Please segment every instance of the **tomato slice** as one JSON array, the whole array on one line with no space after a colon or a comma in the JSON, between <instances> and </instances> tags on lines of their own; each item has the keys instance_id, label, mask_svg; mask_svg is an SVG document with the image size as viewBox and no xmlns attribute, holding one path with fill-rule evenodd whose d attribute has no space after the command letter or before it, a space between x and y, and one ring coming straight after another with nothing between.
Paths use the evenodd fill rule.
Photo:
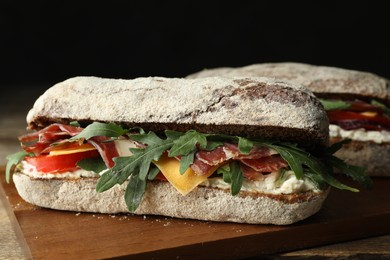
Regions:
<instances>
[{"instance_id":1,"label":"tomato slice","mask_svg":"<svg viewBox=\"0 0 390 260\"><path fill-rule=\"evenodd\" d=\"M390 118L386 116L379 114L375 116L367 116L360 113L350 111L338 110L332 110L327 112L328 117L331 124L336 124L344 129L349 130L361 128L365 128L367 130L390 130Z\"/></svg>"},{"instance_id":2,"label":"tomato slice","mask_svg":"<svg viewBox=\"0 0 390 260\"><path fill-rule=\"evenodd\" d=\"M379 113L383 113L383 109L381 107L370 104L363 101L357 100L355 101L348 102L351 106L347 109L346 110L350 111L361 112L370 111L374 111Z\"/></svg>"},{"instance_id":3,"label":"tomato slice","mask_svg":"<svg viewBox=\"0 0 390 260\"><path fill-rule=\"evenodd\" d=\"M25 161L30 164L36 167L37 171L45 173L62 173L68 171L72 171L78 169L77 162L82 159L100 156L98 150L92 150L88 151L69 154L57 155L53 156L47 155L43 155L32 157L25 157Z\"/></svg>"}]
</instances>

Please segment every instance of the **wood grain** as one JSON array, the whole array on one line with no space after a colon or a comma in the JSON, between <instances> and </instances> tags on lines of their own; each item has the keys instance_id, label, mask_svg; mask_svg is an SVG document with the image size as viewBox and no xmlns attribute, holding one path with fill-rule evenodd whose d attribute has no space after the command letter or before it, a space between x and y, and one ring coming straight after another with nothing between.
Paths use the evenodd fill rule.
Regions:
<instances>
[{"instance_id":1,"label":"wood grain","mask_svg":"<svg viewBox=\"0 0 390 260\"><path fill-rule=\"evenodd\" d=\"M25 202L20 198L12 184L6 184L2 177L2 186L33 257L37 259L68 259L76 257L87 259L106 258L130 256L141 258L177 258L238 258L272 254L355 239L371 237L390 233L390 202L388 204L390 179L375 179L375 188L371 190L362 190L359 194L345 191L332 190L324 206L319 213L304 221L288 226L257 225L226 223L217 223L200 221L177 219L155 216L134 216L130 214L112 215L57 211L36 207Z\"/></svg>"}]
</instances>

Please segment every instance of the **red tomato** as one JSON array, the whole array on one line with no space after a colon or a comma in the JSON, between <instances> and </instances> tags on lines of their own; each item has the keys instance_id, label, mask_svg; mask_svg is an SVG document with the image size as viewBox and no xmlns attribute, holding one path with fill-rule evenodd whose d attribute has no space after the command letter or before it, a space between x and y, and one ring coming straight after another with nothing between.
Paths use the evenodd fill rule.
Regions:
<instances>
[{"instance_id":1,"label":"red tomato","mask_svg":"<svg viewBox=\"0 0 390 260\"><path fill-rule=\"evenodd\" d=\"M367 130L390 130L390 118L386 116L382 115L377 115L372 117L370 116L362 115L362 114L350 111L337 110L327 111L328 118L330 123L338 125L344 129L348 130L360 128L364 128Z\"/></svg>"},{"instance_id":2,"label":"red tomato","mask_svg":"<svg viewBox=\"0 0 390 260\"><path fill-rule=\"evenodd\" d=\"M60 173L73 170L78 169L77 162L82 159L93 157L97 157L100 156L97 150L93 150L89 151L69 154L50 156L46 155L42 155L34 157L25 157L25 161L30 164L36 167L37 171L45 173Z\"/></svg>"}]
</instances>

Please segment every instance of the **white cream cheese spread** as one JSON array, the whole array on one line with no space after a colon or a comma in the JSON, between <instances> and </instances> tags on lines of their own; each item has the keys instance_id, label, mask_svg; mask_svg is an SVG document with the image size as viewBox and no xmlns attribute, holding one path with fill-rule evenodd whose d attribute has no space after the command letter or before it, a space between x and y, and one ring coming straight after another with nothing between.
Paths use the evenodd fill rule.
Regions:
<instances>
[{"instance_id":1,"label":"white cream cheese spread","mask_svg":"<svg viewBox=\"0 0 390 260\"><path fill-rule=\"evenodd\" d=\"M377 143L385 143L390 142L390 132L388 131L368 131L364 129L349 130L345 130L340 127L336 125L331 124L330 126L329 124L329 131L330 137L340 137L343 139L349 139L359 141L371 141Z\"/></svg>"}]
</instances>

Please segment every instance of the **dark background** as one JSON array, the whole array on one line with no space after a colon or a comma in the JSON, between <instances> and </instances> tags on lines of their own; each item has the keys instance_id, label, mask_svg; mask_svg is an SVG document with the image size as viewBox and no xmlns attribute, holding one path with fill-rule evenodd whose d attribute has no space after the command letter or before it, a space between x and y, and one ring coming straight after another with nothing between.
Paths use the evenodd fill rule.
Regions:
<instances>
[{"instance_id":1,"label":"dark background","mask_svg":"<svg viewBox=\"0 0 390 260\"><path fill-rule=\"evenodd\" d=\"M336 1L332 2L306 1L234 1L230 3L222 1L71 1L0 1L0 58L1 70L0 85L6 88L10 95L28 93L39 93L53 84L73 76L84 75L118 78L131 78L145 76L181 77L205 68L224 66L242 66L258 62L294 61L368 71L390 78L390 70L387 64L390 57L390 42L384 39L389 36L389 14L386 7L372 1Z\"/></svg>"}]
</instances>

